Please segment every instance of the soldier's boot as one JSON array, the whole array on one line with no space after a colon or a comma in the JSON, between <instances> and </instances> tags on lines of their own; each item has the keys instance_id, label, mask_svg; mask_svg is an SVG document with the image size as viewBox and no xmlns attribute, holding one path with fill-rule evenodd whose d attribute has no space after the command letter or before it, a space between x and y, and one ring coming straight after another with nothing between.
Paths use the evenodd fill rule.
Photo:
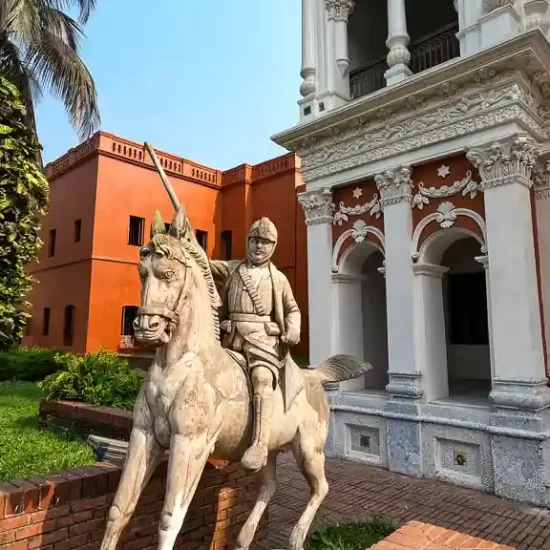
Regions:
<instances>
[{"instance_id":1,"label":"soldier's boot","mask_svg":"<svg viewBox=\"0 0 550 550\"><path fill-rule=\"evenodd\" d=\"M273 411L273 392L268 391L261 394L257 394L253 396L254 417L253 444L244 454L241 460L241 465L249 471L254 473L260 470L266 465L267 461L269 441Z\"/></svg>"}]
</instances>

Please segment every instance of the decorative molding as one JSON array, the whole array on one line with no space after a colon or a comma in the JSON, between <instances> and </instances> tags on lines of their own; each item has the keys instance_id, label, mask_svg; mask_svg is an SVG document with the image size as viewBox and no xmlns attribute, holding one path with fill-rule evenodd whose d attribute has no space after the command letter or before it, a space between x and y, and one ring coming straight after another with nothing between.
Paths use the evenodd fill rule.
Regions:
<instances>
[{"instance_id":1,"label":"decorative molding","mask_svg":"<svg viewBox=\"0 0 550 550\"><path fill-rule=\"evenodd\" d=\"M381 216L382 208L377 194L374 194L371 200L361 205L347 207L342 200L339 204L339 209L333 214L333 224L341 226L343 221L348 221L350 216L359 216L367 213L371 216L373 216L377 219ZM333 210L335 210L337 206L333 205Z\"/></svg>"},{"instance_id":2,"label":"decorative molding","mask_svg":"<svg viewBox=\"0 0 550 550\"><path fill-rule=\"evenodd\" d=\"M479 171L485 189L510 184L518 183L529 188L534 184L531 177L536 165L536 161L540 151L533 139L524 135L515 135L504 141L496 142L484 147L468 149L466 157Z\"/></svg>"},{"instance_id":3,"label":"decorative molding","mask_svg":"<svg viewBox=\"0 0 550 550\"><path fill-rule=\"evenodd\" d=\"M478 192L483 192L484 189L482 184L472 179L472 172L468 170L464 179L455 181L451 186L443 185L439 187L435 187L425 188L423 182L417 183L418 192L412 198L411 204L412 208L416 207L421 210L425 204L429 204L431 199L437 199L448 198L462 191L462 196L470 195L470 198L474 199Z\"/></svg>"},{"instance_id":4,"label":"decorative molding","mask_svg":"<svg viewBox=\"0 0 550 550\"><path fill-rule=\"evenodd\" d=\"M332 190L328 189L320 189L322 190L307 191L298 195L298 199L304 211L307 225L327 224L332 222L332 209L333 205L332 200Z\"/></svg>"},{"instance_id":5,"label":"decorative molding","mask_svg":"<svg viewBox=\"0 0 550 550\"><path fill-rule=\"evenodd\" d=\"M484 254L486 255L478 256L474 257L474 260L481 264L486 270L489 268L489 260L488 255Z\"/></svg>"},{"instance_id":6,"label":"decorative molding","mask_svg":"<svg viewBox=\"0 0 550 550\"><path fill-rule=\"evenodd\" d=\"M325 0L325 7L327 11L329 20L348 22L350 16L353 10L355 4L353 0Z\"/></svg>"},{"instance_id":7,"label":"decorative molding","mask_svg":"<svg viewBox=\"0 0 550 550\"><path fill-rule=\"evenodd\" d=\"M502 7L508 6L512 6L514 2L514 0L483 0L484 8L485 8L485 12L488 13Z\"/></svg>"},{"instance_id":8,"label":"decorative molding","mask_svg":"<svg viewBox=\"0 0 550 550\"><path fill-rule=\"evenodd\" d=\"M389 170L374 176L374 180L380 192L381 197L380 202L382 209L390 205L399 203L403 201L411 202L412 190L414 185L411 177L412 173L411 167L404 166L399 169Z\"/></svg>"},{"instance_id":9,"label":"decorative molding","mask_svg":"<svg viewBox=\"0 0 550 550\"><path fill-rule=\"evenodd\" d=\"M447 201L440 204L437 212L430 214L421 220L415 228L412 238L412 250L411 255L412 259L416 261L420 257L419 246L420 238L425 228L433 221L439 223L442 229L446 229L452 227L455 223L458 216L465 216L474 220L482 232L483 242L481 250L483 254L487 251L486 247L487 239L485 222L482 216L476 212L472 210L464 208L455 208L451 202Z\"/></svg>"},{"instance_id":10,"label":"decorative molding","mask_svg":"<svg viewBox=\"0 0 550 550\"><path fill-rule=\"evenodd\" d=\"M415 275L420 275L429 276L437 278L442 278L444 274L448 272L449 268L444 266L432 264L424 263L422 264L413 264L413 271Z\"/></svg>"},{"instance_id":11,"label":"decorative molding","mask_svg":"<svg viewBox=\"0 0 550 550\"><path fill-rule=\"evenodd\" d=\"M306 128L301 126L274 137L276 142L301 156L304 182L310 182L360 166L484 130L501 126L507 123L515 123L522 127L538 141L546 141L550 136L548 125L548 105L546 100L550 95L550 75L533 50L543 46L544 36L526 35L486 53L483 67L475 68L477 55L441 69L437 74L412 79L399 94L390 88L383 93L366 96L359 101L336 110Z\"/></svg>"},{"instance_id":12,"label":"decorative molding","mask_svg":"<svg viewBox=\"0 0 550 550\"><path fill-rule=\"evenodd\" d=\"M532 176L534 185L535 196L536 200L542 200L550 198L550 160L539 158L539 163L534 167Z\"/></svg>"},{"instance_id":13,"label":"decorative molding","mask_svg":"<svg viewBox=\"0 0 550 550\"><path fill-rule=\"evenodd\" d=\"M421 380L422 376L421 372L415 371L413 372L389 372L389 383L386 387L386 392L390 394L393 397L417 400L423 397L424 392L421 386Z\"/></svg>"},{"instance_id":14,"label":"decorative molding","mask_svg":"<svg viewBox=\"0 0 550 550\"><path fill-rule=\"evenodd\" d=\"M332 259L331 264L333 272L338 272L341 264L338 261L341 250L346 240L350 237L354 239L357 244L365 240L366 235L371 234L375 236L378 239L382 253L385 253L385 240L383 232L379 229L372 226L368 226L365 224L360 230L362 237L363 235L362 241L357 241L356 236L360 236L357 229L350 229L342 233L337 240L333 248ZM366 223L359 219L357 223L359 222Z\"/></svg>"},{"instance_id":15,"label":"decorative molding","mask_svg":"<svg viewBox=\"0 0 550 550\"><path fill-rule=\"evenodd\" d=\"M550 405L550 388L548 388L546 380L542 381L521 380L511 379L493 379L493 388L489 397L496 407L506 409L525 410L535 412L548 408Z\"/></svg>"},{"instance_id":16,"label":"decorative molding","mask_svg":"<svg viewBox=\"0 0 550 550\"><path fill-rule=\"evenodd\" d=\"M334 273L331 277L332 281L337 284L349 284L360 283L367 280L367 277L362 275L346 274L338 273Z\"/></svg>"}]
</instances>

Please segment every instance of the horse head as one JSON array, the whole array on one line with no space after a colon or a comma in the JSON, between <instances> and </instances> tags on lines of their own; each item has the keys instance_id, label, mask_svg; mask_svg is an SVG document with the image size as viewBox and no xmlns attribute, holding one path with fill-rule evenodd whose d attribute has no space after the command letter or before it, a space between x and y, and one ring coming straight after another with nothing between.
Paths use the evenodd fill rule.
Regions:
<instances>
[{"instance_id":1,"label":"horse head","mask_svg":"<svg viewBox=\"0 0 550 550\"><path fill-rule=\"evenodd\" d=\"M192 273L193 261L188 245L189 224L182 206L177 212L167 232L161 214L156 212L151 228L150 241L140 249L139 273L142 286L141 306L134 322L134 332L137 340L145 344L159 346L169 343L177 325L181 307L187 298L193 285Z\"/></svg>"}]
</instances>

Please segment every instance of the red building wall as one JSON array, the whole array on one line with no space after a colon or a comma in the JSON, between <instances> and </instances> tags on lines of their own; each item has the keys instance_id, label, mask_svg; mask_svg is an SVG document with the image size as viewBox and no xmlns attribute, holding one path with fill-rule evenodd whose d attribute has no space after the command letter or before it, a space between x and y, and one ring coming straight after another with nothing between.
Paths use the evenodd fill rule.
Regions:
<instances>
[{"instance_id":1,"label":"red building wall","mask_svg":"<svg viewBox=\"0 0 550 550\"><path fill-rule=\"evenodd\" d=\"M78 353L96 350L103 347L119 351L123 306L140 305L140 285L137 273L139 247L128 244L129 216L145 219L144 239L147 243L150 223L157 209L168 223L175 211L160 179L142 145L102 132L46 167L51 186L50 211L44 222L42 234L45 242L39 264L31 269L38 280L30 297L33 319L24 344L63 348L63 316L66 305L75 305L74 340L69 349ZM246 253L246 234L251 223L260 216L268 216L279 230L279 243L273 260L289 279L303 315L302 342L297 352L307 355L307 254L305 222L295 194L302 181L297 157L288 154L255 166L243 165L224 173L163 152L156 152L180 201L184 204L193 227L208 232L208 255L219 259L223 254L220 236L223 230L232 230L232 258L243 258ZM53 258L47 258L49 229L56 229L56 250ZM49 336L42 336L42 319L45 306L51 309ZM75 219L82 219L82 234L80 243L73 243Z\"/></svg>"}]
</instances>

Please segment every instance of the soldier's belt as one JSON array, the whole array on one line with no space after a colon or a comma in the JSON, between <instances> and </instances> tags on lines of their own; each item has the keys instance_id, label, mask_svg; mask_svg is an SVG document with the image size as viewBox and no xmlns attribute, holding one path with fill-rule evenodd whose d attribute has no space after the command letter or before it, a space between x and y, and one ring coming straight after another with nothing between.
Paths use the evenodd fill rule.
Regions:
<instances>
[{"instance_id":1,"label":"soldier's belt","mask_svg":"<svg viewBox=\"0 0 550 550\"><path fill-rule=\"evenodd\" d=\"M261 323L270 323L272 320L270 316L262 316L254 314L238 313L233 313L229 315L230 320L238 322Z\"/></svg>"}]
</instances>

